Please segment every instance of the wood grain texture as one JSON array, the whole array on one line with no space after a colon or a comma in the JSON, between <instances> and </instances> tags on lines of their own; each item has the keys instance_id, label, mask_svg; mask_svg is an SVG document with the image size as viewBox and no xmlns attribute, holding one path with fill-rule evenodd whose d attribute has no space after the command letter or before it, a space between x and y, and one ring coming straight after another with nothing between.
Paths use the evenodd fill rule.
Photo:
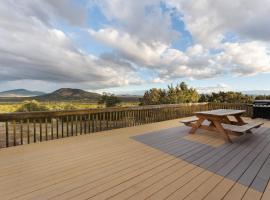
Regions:
<instances>
[{"instance_id":1,"label":"wood grain texture","mask_svg":"<svg viewBox=\"0 0 270 200\"><path fill-rule=\"evenodd\" d=\"M188 134L188 127L179 126L179 119L168 121L126 128L104 131L98 134L82 135L45 142L3 149L0 150L0 186L1 200L12 199L98 199L166 199L219 199L223 198L228 199L242 199L268 199L270 188L268 182L264 182L264 189L260 192L256 187L261 187L261 178L269 180L269 156L270 150L268 137L269 129L261 128L255 132L253 137L234 144L221 144L222 137L211 137L211 133L202 131L198 134L192 135L193 141L185 139ZM248 185L244 185L236 180L248 180ZM237 179L233 180L229 179L229 174Z\"/></svg>"}]
</instances>

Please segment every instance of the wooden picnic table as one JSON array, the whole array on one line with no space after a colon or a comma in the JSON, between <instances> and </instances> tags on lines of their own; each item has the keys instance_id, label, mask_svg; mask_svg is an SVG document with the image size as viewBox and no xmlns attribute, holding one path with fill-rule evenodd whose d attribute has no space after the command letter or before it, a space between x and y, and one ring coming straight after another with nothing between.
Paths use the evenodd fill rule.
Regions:
<instances>
[{"instance_id":1,"label":"wooden picnic table","mask_svg":"<svg viewBox=\"0 0 270 200\"><path fill-rule=\"evenodd\" d=\"M188 126L192 127L190 131L189 132L190 134L194 134L198 129L204 129L206 130L218 132L222 134L227 142L232 142L230 136L229 138L229 134L238 135L245 133L252 132L250 131L252 128L256 128L262 125L264 123L251 123L249 124L244 122L244 121L241 117L241 115L247 111L243 110L223 109L219 109L217 110L203 111L199 112L195 112L196 117L191 118L193 119L186 120L182 120L182 122ZM228 116L233 116L235 120L231 120Z\"/></svg>"}]
</instances>

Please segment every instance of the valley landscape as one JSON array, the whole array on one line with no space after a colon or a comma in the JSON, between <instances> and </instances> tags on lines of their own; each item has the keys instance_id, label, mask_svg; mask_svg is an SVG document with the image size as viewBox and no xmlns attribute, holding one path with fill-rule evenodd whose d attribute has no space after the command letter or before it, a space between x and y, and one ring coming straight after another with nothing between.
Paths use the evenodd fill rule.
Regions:
<instances>
[{"instance_id":1,"label":"valley landscape","mask_svg":"<svg viewBox=\"0 0 270 200\"><path fill-rule=\"evenodd\" d=\"M89 92L79 89L65 88L61 88L51 93L47 93L36 91L31 91L23 89L12 90L8 91L0 92L0 113L14 112L18 110L25 102L34 101L32 100L39 102L40 105L46 107L50 110L54 110L77 109L84 109L101 108L105 106L98 103L102 95L98 93ZM123 107L132 106L136 106L139 104L139 100L140 96L134 96L125 95L121 96L117 96L122 102L117 106Z\"/></svg>"},{"instance_id":2,"label":"valley landscape","mask_svg":"<svg viewBox=\"0 0 270 200\"><path fill-rule=\"evenodd\" d=\"M224 92L224 91L200 93L200 91L188 86L184 81L174 86L172 85L168 85L167 89L155 88L145 91L144 95L116 95L107 93L99 94L101 93L89 92L81 89L67 88L61 88L50 93L46 93L38 91L32 91L24 89L19 89L0 92L0 113L35 111L71 110L82 109L92 109L110 107L130 107L144 105L149 105L170 104L206 102L225 103L242 103L251 104L255 100L261 100L270 99L269 90L258 90L238 92L234 91L230 91ZM106 102L101 98L114 97L114 103L110 105L106 105ZM23 107L37 107L32 109L23 109Z\"/></svg>"}]
</instances>

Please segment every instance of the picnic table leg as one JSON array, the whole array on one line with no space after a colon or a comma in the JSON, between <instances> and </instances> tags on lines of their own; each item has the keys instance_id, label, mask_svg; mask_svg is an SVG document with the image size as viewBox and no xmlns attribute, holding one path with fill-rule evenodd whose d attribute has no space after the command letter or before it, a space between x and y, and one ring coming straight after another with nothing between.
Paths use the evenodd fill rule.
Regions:
<instances>
[{"instance_id":1,"label":"picnic table leg","mask_svg":"<svg viewBox=\"0 0 270 200\"><path fill-rule=\"evenodd\" d=\"M243 120L240 115L235 115L234 117L236 118L237 122L239 125L243 125L246 124Z\"/></svg>"},{"instance_id":2,"label":"picnic table leg","mask_svg":"<svg viewBox=\"0 0 270 200\"><path fill-rule=\"evenodd\" d=\"M222 127L221 123L217 121L213 121L214 124L218 131L224 135L226 141L232 143L232 142L226 130Z\"/></svg>"},{"instance_id":3,"label":"picnic table leg","mask_svg":"<svg viewBox=\"0 0 270 200\"><path fill-rule=\"evenodd\" d=\"M209 120L207 121L210 121L209 127L214 127L214 125L213 121Z\"/></svg>"},{"instance_id":4,"label":"picnic table leg","mask_svg":"<svg viewBox=\"0 0 270 200\"><path fill-rule=\"evenodd\" d=\"M195 123L197 124L194 124L189 132L189 134L194 134L199 127L200 127L202 123L205 119L203 118L199 118L197 122Z\"/></svg>"},{"instance_id":5,"label":"picnic table leg","mask_svg":"<svg viewBox=\"0 0 270 200\"><path fill-rule=\"evenodd\" d=\"M224 120L223 123L230 124L232 124L231 120L227 117L229 116L226 116L222 119Z\"/></svg>"}]
</instances>

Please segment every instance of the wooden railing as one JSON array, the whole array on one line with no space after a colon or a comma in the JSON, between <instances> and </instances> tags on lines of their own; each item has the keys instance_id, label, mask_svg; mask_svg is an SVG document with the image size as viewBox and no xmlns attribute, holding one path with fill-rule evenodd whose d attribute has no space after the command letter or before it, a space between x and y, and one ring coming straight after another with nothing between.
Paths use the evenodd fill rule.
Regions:
<instances>
[{"instance_id":1,"label":"wooden railing","mask_svg":"<svg viewBox=\"0 0 270 200\"><path fill-rule=\"evenodd\" d=\"M0 148L20 145L39 142L61 138L85 134L90 134L96 132L118 128L134 126L139 125L173 119L190 116L197 111L217 109L238 109L247 110L246 116L252 116L252 107L245 104L206 103L194 103L192 104L177 104L133 107L121 108L92 109L84 110L54 111L17 113L8 113L0 114Z\"/></svg>"}]
</instances>

